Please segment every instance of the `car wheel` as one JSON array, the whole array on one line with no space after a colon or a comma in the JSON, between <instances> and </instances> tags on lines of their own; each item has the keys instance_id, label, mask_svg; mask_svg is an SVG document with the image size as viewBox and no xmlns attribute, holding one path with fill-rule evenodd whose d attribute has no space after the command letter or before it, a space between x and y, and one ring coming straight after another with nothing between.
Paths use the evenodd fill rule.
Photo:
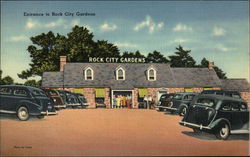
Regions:
<instances>
[{"instance_id":1,"label":"car wheel","mask_svg":"<svg viewBox=\"0 0 250 157\"><path fill-rule=\"evenodd\" d=\"M187 108L186 107L182 107L179 111L179 115L182 116L184 116L186 114L187 110Z\"/></svg>"},{"instance_id":2,"label":"car wheel","mask_svg":"<svg viewBox=\"0 0 250 157\"><path fill-rule=\"evenodd\" d=\"M216 134L215 134L218 139L226 140L229 136L230 134L230 129L228 124L224 123L217 131Z\"/></svg>"},{"instance_id":3,"label":"car wheel","mask_svg":"<svg viewBox=\"0 0 250 157\"><path fill-rule=\"evenodd\" d=\"M17 116L19 120L24 121L28 120L29 118L29 113L27 108L23 106L19 108L18 108L17 112Z\"/></svg>"},{"instance_id":4,"label":"car wheel","mask_svg":"<svg viewBox=\"0 0 250 157\"><path fill-rule=\"evenodd\" d=\"M198 128L193 128L193 132L196 133L201 133L201 130L197 129Z\"/></svg>"},{"instance_id":5,"label":"car wheel","mask_svg":"<svg viewBox=\"0 0 250 157\"><path fill-rule=\"evenodd\" d=\"M41 115L36 117L39 119L42 119L46 116Z\"/></svg>"}]
</instances>

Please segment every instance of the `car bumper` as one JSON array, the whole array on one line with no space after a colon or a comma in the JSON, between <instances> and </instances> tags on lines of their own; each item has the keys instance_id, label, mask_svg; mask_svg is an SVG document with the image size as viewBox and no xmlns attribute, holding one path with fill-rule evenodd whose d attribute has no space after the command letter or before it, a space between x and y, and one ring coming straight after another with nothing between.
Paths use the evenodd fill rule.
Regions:
<instances>
[{"instance_id":1,"label":"car bumper","mask_svg":"<svg viewBox=\"0 0 250 157\"><path fill-rule=\"evenodd\" d=\"M41 115L48 115L46 116L53 115L57 115L58 114L57 111L52 112L50 111L43 111L42 110Z\"/></svg>"},{"instance_id":2,"label":"car bumper","mask_svg":"<svg viewBox=\"0 0 250 157\"><path fill-rule=\"evenodd\" d=\"M177 111L177 108L175 108L164 106L160 106L158 107L169 111Z\"/></svg>"},{"instance_id":3,"label":"car bumper","mask_svg":"<svg viewBox=\"0 0 250 157\"><path fill-rule=\"evenodd\" d=\"M54 108L66 108L66 105L55 105Z\"/></svg>"},{"instance_id":4,"label":"car bumper","mask_svg":"<svg viewBox=\"0 0 250 157\"><path fill-rule=\"evenodd\" d=\"M211 131L211 128L207 126L203 126L201 123L200 125L196 124L183 121L180 121L179 124L183 126L189 127L190 128L194 128L204 131Z\"/></svg>"}]
</instances>

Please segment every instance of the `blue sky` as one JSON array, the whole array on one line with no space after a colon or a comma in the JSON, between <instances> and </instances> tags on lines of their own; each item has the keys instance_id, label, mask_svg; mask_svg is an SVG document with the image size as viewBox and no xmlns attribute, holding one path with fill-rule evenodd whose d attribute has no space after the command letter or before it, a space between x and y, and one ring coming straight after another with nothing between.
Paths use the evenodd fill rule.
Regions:
<instances>
[{"instance_id":1,"label":"blue sky","mask_svg":"<svg viewBox=\"0 0 250 157\"><path fill-rule=\"evenodd\" d=\"M155 50L159 51L166 56L171 55L175 52L175 48L180 44L186 49L190 49L193 57L198 63L204 57L215 62L215 64L226 72L229 78L247 78L249 81L249 1L160 1L155 2L145 1L122 1L118 2L110 1L106 2L102 1L87 2L81 1L57 1L53 2L47 1L15 1L11 2L3 1L1 8L1 67L4 76L9 75L14 78L16 82L24 82L24 80L18 78L16 74L29 68L30 59L29 54L26 50L31 43L29 38L36 35L50 31L57 33L66 35L75 24L89 28L94 33L94 40L106 40L117 45L121 52L138 50L143 53L146 54ZM69 12L74 13L74 16L24 16L24 12L31 13L50 13L54 12L61 13ZM87 13L95 13L95 16L76 16L76 12Z\"/></svg>"}]
</instances>

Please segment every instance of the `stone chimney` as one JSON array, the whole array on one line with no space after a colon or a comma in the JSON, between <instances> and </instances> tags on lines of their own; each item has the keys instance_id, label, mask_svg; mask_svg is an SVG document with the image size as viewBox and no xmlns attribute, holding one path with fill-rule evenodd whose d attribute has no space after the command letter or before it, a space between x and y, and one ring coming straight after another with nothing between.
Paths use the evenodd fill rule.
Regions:
<instances>
[{"instance_id":1,"label":"stone chimney","mask_svg":"<svg viewBox=\"0 0 250 157\"><path fill-rule=\"evenodd\" d=\"M208 68L209 70L213 70L214 64L214 62L210 62L209 60L208 64Z\"/></svg>"},{"instance_id":2,"label":"stone chimney","mask_svg":"<svg viewBox=\"0 0 250 157\"><path fill-rule=\"evenodd\" d=\"M60 71L63 72L64 71L64 67L66 64L66 56L60 56Z\"/></svg>"}]
</instances>

